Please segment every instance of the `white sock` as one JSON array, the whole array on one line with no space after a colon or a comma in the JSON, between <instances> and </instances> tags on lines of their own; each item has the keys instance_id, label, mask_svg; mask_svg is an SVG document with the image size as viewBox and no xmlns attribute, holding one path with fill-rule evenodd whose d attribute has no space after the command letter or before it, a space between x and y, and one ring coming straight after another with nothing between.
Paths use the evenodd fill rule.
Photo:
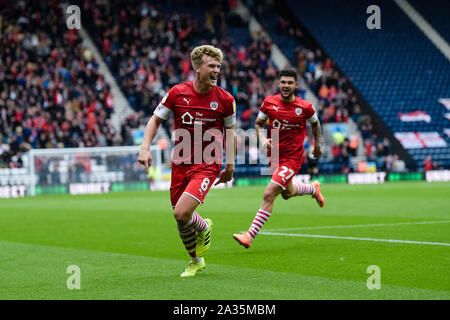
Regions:
<instances>
[{"instance_id":1,"label":"white sock","mask_svg":"<svg viewBox=\"0 0 450 320\"><path fill-rule=\"evenodd\" d=\"M271 214L271 213L261 209L259 209L253 221L249 230L248 231L249 234L252 239L253 240L259 232L265 223L269 218Z\"/></svg>"},{"instance_id":2,"label":"white sock","mask_svg":"<svg viewBox=\"0 0 450 320\"><path fill-rule=\"evenodd\" d=\"M209 228L208 224L206 222L198 213L194 211L192 215L191 220L184 226L186 227L190 227L193 229L198 232L206 232Z\"/></svg>"},{"instance_id":3,"label":"white sock","mask_svg":"<svg viewBox=\"0 0 450 320\"><path fill-rule=\"evenodd\" d=\"M192 257L191 260L195 262L199 262L203 261L204 258L202 257Z\"/></svg>"},{"instance_id":4,"label":"white sock","mask_svg":"<svg viewBox=\"0 0 450 320\"><path fill-rule=\"evenodd\" d=\"M314 195L316 194L316 190L314 186L310 184L304 184L294 183L297 187L298 189L297 194L298 196L307 195Z\"/></svg>"}]
</instances>

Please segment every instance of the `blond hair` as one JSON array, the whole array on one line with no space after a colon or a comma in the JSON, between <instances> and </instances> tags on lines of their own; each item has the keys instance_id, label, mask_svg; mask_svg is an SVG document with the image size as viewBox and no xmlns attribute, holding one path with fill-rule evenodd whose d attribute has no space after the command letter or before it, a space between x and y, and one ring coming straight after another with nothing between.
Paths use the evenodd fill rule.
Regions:
<instances>
[{"instance_id":1,"label":"blond hair","mask_svg":"<svg viewBox=\"0 0 450 320\"><path fill-rule=\"evenodd\" d=\"M202 59L204 55L206 55L212 57L218 61L220 63L222 63L223 55L222 51L218 48L215 47L211 45L203 45L195 47L190 53L192 65L194 68L202 65Z\"/></svg>"}]
</instances>

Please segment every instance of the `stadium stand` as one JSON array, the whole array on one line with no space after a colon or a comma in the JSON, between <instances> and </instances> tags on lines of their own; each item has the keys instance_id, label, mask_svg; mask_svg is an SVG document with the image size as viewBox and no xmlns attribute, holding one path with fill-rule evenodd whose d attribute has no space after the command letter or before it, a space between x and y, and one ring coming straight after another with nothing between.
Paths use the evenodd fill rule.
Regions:
<instances>
[{"instance_id":1,"label":"stadium stand","mask_svg":"<svg viewBox=\"0 0 450 320\"><path fill-rule=\"evenodd\" d=\"M379 1L382 12L382 30L367 30L366 25L366 8L373 3L369 1L353 1L341 2L326 0L319 4L309 1L296 1L286 0L287 4L328 53L377 114L397 137L398 133L409 132L425 133L436 132L439 137L428 138L430 134L417 138L421 146L413 148L404 144L409 141L400 140L414 160L414 165L423 169L423 162L427 154L439 156L438 165L448 168L450 164L450 149L447 145L450 141L444 130L448 120L443 115L445 110L438 100L446 97L450 91L450 63L425 35L417 27L393 1ZM401 120L400 114L408 114L414 111L421 111L430 116L432 121L405 122ZM436 19L431 21L445 29L449 22ZM431 146L442 146L436 150Z\"/></svg>"},{"instance_id":2,"label":"stadium stand","mask_svg":"<svg viewBox=\"0 0 450 320\"><path fill-rule=\"evenodd\" d=\"M0 122L1 147L0 168L14 168L23 166L23 153L33 148L44 148L118 145L122 144L120 137L108 121L113 108L110 92L101 74L97 73L97 66L89 51L84 49L77 32L67 30L62 13L62 8L57 1L43 3L38 1L20 2L9 1L1 11L2 19L0 57L0 111L2 116Z\"/></svg>"},{"instance_id":3,"label":"stadium stand","mask_svg":"<svg viewBox=\"0 0 450 320\"><path fill-rule=\"evenodd\" d=\"M409 3L426 19L428 23L432 25L441 36L444 37L447 42L450 42L450 22L448 19L448 15L450 11L450 2L446 1L432 0L422 1L424 0L408 0ZM440 10L436 10L437 7Z\"/></svg>"},{"instance_id":4,"label":"stadium stand","mask_svg":"<svg viewBox=\"0 0 450 320\"><path fill-rule=\"evenodd\" d=\"M233 94L237 101L238 128L247 129L252 127L263 98L276 92L276 68L270 58L272 40L277 44L319 99L318 112L322 123L346 123L350 118L356 123L363 140L365 162L375 164L377 170L394 171L423 167L426 156L431 156L435 167L450 165L450 153L448 147L407 149L416 163L404 166L395 151L396 139L382 134L373 117L360 106L359 93L393 132L436 132L448 143L449 139L443 131L447 120L443 116L443 106L437 102L449 91L449 64L394 3L383 3L383 29L371 34L365 27L367 1L346 4L325 0L332 10L320 10L317 4L305 1L285 1L315 39L301 29L288 17L276 13L273 1L244 1L271 37L251 38L246 20L236 13L237 1L219 1L212 4L196 1L147 1L129 0L120 2L96 1L77 1L83 8L83 23L136 113L123 120L120 132L116 132L109 120L112 110L111 93L89 51L82 46L80 37L76 31L67 31L62 16L62 7L55 1L44 4L32 0L26 7L18 1L3 11L0 75L2 85L0 93L2 148L1 167L22 167L22 154L31 148L133 145L133 129L145 127L146 119L170 87L177 83L193 79L189 57L189 48L202 43L212 43L222 48L225 54L220 85ZM353 138L339 133L334 138L331 159L320 159L318 164L305 155L304 173L317 164L321 173L344 173L360 170L351 161L356 149ZM432 122L402 122L397 114L410 112L418 108L431 116ZM448 22L436 16L436 10L429 10L417 1L411 3L430 18L437 29L445 32ZM236 175L259 175L260 165L237 167ZM174 122L168 121L163 124L170 134ZM358 19L349 19L359 11ZM255 151L247 149L247 158ZM317 39L324 50L315 45ZM403 40L412 35L411 41Z\"/></svg>"}]
</instances>

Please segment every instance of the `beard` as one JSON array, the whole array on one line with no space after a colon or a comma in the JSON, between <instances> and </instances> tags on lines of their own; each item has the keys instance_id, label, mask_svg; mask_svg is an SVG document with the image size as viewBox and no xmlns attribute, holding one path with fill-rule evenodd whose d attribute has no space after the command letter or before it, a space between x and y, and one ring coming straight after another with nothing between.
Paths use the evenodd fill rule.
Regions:
<instances>
[{"instance_id":1,"label":"beard","mask_svg":"<svg viewBox=\"0 0 450 320\"><path fill-rule=\"evenodd\" d=\"M286 93L280 90L281 96L285 99L290 99L294 94L294 90L290 91L291 92Z\"/></svg>"}]
</instances>

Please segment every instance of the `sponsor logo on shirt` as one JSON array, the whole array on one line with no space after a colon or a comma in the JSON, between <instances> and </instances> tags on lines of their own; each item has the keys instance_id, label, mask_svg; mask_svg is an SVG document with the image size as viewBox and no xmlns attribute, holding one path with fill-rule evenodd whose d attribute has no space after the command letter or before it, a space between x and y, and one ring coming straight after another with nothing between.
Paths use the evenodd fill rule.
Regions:
<instances>
[{"instance_id":1,"label":"sponsor logo on shirt","mask_svg":"<svg viewBox=\"0 0 450 320\"><path fill-rule=\"evenodd\" d=\"M181 117L182 123L191 125L192 124L201 124L201 125L214 122L218 120L215 118L211 118L205 117L204 113L196 112L194 117L190 112L185 112Z\"/></svg>"},{"instance_id":2,"label":"sponsor logo on shirt","mask_svg":"<svg viewBox=\"0 0 450 320\"><path fill-rule=\"evenodd\" d=\"M279 129L281 127L281 123L276 119L274 119L272 123L273 128L275 129Z\"/></svg>"},{"instance_id":3,"label":"sponsor logo on shirt","mask_svg":"<svg viewBox=\"0 0 450 320\"><path fill-rule=\"evenodd\" d=\"M185 124L192 124L192 121L194 117L188 112L186 112L181 116L182 120L182 123Z\"/></svg>"},{"instance_id":4,"label":"sponsor logo on shirt","mask_svg":"<svg viewBox=\"0 0 450 320\"><path fill-rule=\"evenodd\" d=\"M287 120L283 119L281 122L277 119L274 119L272 122L272 126L274 129L289 130L300 127L301 126L297 123L291 123Z\"/></svg>"}]
</instances>

